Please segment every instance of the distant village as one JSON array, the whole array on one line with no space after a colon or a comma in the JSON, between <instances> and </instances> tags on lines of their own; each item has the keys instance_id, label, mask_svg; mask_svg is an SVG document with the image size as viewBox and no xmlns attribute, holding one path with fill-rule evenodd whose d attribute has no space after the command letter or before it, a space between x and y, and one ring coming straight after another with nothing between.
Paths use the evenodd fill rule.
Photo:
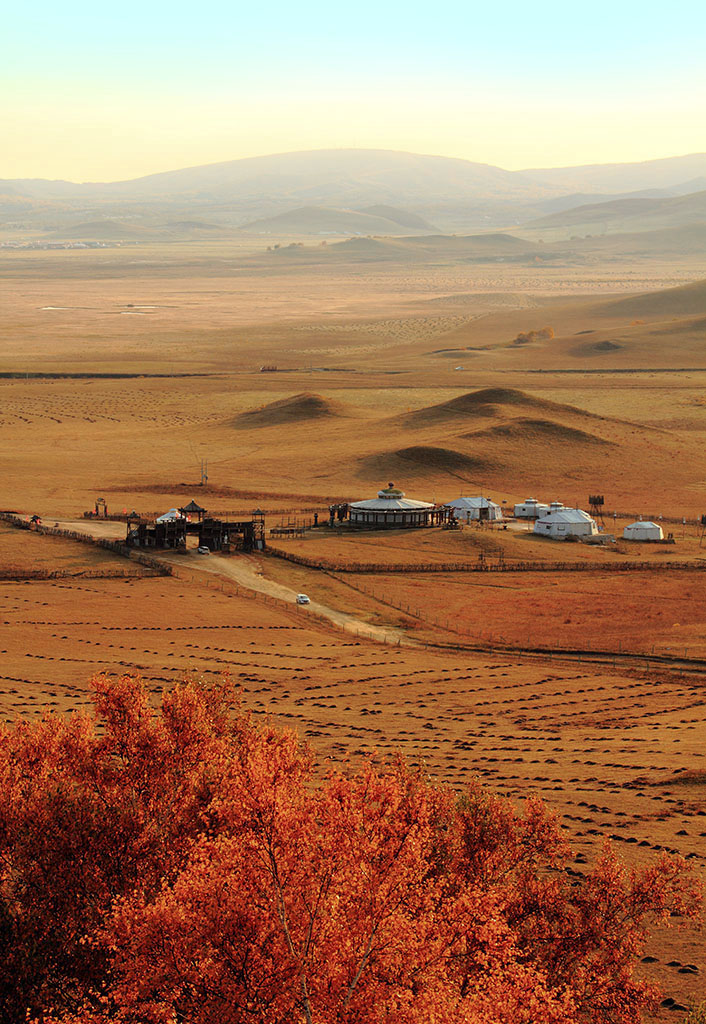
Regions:
<instances>
[{"instance_id":1,"label":"distant village","mask_svg":"<svg viewBox=\"0 0 706 1024\"><path fill-rule=\"evenodd\" d=\"M79 249L100 249L115 248L138 244L133 241L54 241L35 240L31 241L0 241L0 249L21 250L56 250Z\"/></svg>"},{"instance_id":2,"label":"distant village","mask_svg":"<svg viewBox=\"0 0 706 1024\"><path fill-rule=\"evenodd\" d=\"M352 503L345 507L345 515L338 514L339 506L331 506L331 525L335 518L348 518L352 526L375 528L394 528L436 525L453 525L459 522L503 523L510 514L514 520L534 521L534 534L556 540L577 539L595 543L609 543L615 540L614 535L606 534L602 525L604 501L603 495L592 495L588 497L593 516L581 509L568 507L557 500L547 504L530 497L515 505L512 512L504 511L501 505L484 496L462 496L439 506L429 502L408 499L391 481L386 488L380 490L376 498ZM657 523L639 520L625 526L622 539L638 541L665 541L662 526Z\"/></svg>"},{"instance_id":3,"label":"distant village","mask_svg":"<svg viewBox=\"0 0 706 1024\"><path fill-rule=\"evenodd\" d=\"M604 495L589 495L591 514L579 508L565 506L562 502L543 503L531 497L506 509L486 496L462 496L442 504L409 498L391 481L373 498L329 505L328 522L317 513L309 524L283 525L270 529L270 536L303 535L305 529L324 526L354 530L414 529L429 527L458 529L464 524L488 525L505 529L531 525L535 536L558 541L579 541L591 544L614 544L617 538L604 530ZM186 550L188 533L198 534L198 553L263 550L265 546L265 514L258 508L250 518L233 522L209 517L207 510L192 500L187 506L171 509L152 522L142 519L137 512L111 517L127 520L126 544L130 547L150 547ZM673 534L665 536L661 523L640 518L624 526L622 539L627 541L670 544L674 543ZM98 499L94 510L83 514L87 518L108 517L105 499Z\"/></svg>"}]
</instances>

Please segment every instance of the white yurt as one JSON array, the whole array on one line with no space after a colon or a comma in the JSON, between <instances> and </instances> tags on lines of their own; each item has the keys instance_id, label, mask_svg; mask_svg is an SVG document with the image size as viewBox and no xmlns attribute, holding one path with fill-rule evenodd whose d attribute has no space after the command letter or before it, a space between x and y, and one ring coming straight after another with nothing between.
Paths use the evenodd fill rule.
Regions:
<instances>
[{"instance_id":1,"label":"white yurt","mask_svg":"<svg viewBox=\"0 0 706 1024\"><path fill-rule=\"evenodd\" d=\"M433 503L405 498L405 493L390 482L387 488L380 490L376 498L352 503L349 506L349 519L351 524L355 526L398 528L425 526L429 524L431 513L435 507Z\"/></svg>"},{"instance_id":2,"label":"white yurt","mask_svg":"<svg viewBox=\"0 0 706 1024\"><path fill-rule=\"evenodd\" d=\"M541 502L534 498L526 498L523 503L514 504L514 514L515 518L537 519L547 514L550 510L549 505Z\"/></svg>"},{"instance_id":3,"label":"white yurt","mask_svg":"<svg viewBox=\"0 0 706 1024\"><path fill-rule=\"evenodd\" d=\"M599 531L595 520L582 509L559 508L549 513L534 523L534 533L554 539L564 539L571 536L576 537L597 535Z\"/></svg>"},{"instance_id":4,"label":"white yurt","mask_svg":"<svg viewBox=\"0 0 706 1024\"><path fill-rule=\"evenodd\" d=\"M502 521L503 517L502 507L486 497L479 496L475 497L461 497L452 501L445 503L445 507L452 509L457 519L465 521Z\"/></svg>"},{"instance_id":5,"label":"white yurt","mask_svg":"<svg viewBox=\"0 0 706 1024\"><path fill-rule=\"evenodd\" d=\"M636 521L626 526L623 531L623 539L634 541L660 541L664 539L664 535L662 527L658 524L651 521Z\"/></svg>"},{"instance_id":6,"label":"white yurt","mask_svg":"<svg viewBox=\"0 0 706 1024\"><path fill-rule=\"evenodd\" d=\"M181 511L175 508L173 508L156 519L156 523L165 523L187 518Z\"/></svg>"}]
</instances>

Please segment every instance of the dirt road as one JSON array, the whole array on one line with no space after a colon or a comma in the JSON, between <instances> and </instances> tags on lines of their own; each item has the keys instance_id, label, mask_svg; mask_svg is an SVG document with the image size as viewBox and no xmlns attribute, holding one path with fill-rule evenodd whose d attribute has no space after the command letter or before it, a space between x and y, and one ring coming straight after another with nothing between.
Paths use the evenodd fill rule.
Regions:
<instances>
[{"instance_id":1,"label":"dirt road","mask_svg":"<svg viewBox=\"0 0 706 1024\"><path fill-rule=\"evenodd\" d=\"M411 644L405 633L392 627L382 627L374 625L312 599L309 605L296 605L297 591L267 578L256 556L240 554L227 557L214 554L208 556L197 556L199 560L188 558L188 570L207 572L234 581L240 586L295 605L304 614L310 611L355 635L390 644ZM184 566L183 556L161 555L161 559Z\"/></svg>"},{"instance_id":2,"label":"dirt road","mask_svg":"<svg viewBox=\"0 0 706 1024\"><path fill-rule=\"evenodd\" d=\"M200 556L191 550L187 555L178 555L149 549L150 556L195 573L207 573L233 581L242 587L294 605L304 614L312 612L354 635L389 644L417 646L402 630L370 624L354 616L313 600L309 605L300 606L296 604L297 591L271 580L264 576L260 560L255 556L243 554L224 556L215 554ZM66 529L79 531L98 538L123 539L125 534L125 525L120 522L93 520L61 521L58 525Z\"/></svg>"}]
</instances>

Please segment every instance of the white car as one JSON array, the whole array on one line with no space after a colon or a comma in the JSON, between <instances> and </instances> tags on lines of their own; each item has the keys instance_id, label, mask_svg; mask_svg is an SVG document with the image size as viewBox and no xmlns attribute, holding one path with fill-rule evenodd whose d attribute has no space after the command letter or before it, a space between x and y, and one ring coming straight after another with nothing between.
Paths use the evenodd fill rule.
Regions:
<instances>
[{"instance_id":1,"label":"white car","mask_svg":"<svg viewBox=\"0 0 706 1024\"><path fill-rule=\"evenodd\" d=\"M306 605L310 604L310 598L305 594L301 593L296 595L296 603L299 605Z\"/></svg>"},{"instance_id":2,"label":"white car","mask_svg":"<svg viewBox=\"0 0 706 1024\"><path fill-rule=\"evenodd\" d=\"M197 547L197 553L201 555L210 555L211 551L210 551L209 547L205 546L201 546Z\"/></svg>"}]
</instances>

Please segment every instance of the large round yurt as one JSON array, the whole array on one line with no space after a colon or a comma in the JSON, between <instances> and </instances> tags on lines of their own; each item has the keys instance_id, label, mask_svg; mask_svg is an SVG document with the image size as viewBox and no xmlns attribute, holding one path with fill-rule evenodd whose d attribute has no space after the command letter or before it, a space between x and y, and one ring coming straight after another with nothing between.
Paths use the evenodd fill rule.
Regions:
<instances>
[{"instance_id":1,"label":"large round yurt","mask_svg":"<svg viewBox=\"0 0 706 1024\"><path fill-rule=\"evenodd\" d=\"M390 482L386 488L380 490L376 498L354 502L349 505L349 520L352 526L374 528L394 528L417 527L429 525L432 511L435 507L433 503L406 498L405 493Z\"/></svg>"},{"instance_id":2,"label":"large round yurt","mask_svg":"<svg viewBox=\"0 0 706 1024\"><path fill-rule=\"evenodd\" d=\"M587 513L580 509L560 508L549 513L536 521L534 525L534 533L554 539L564 539L571 537L593 536L598 534L598 528L595 520Z\"/></svg>"},{"instance_id":3,"label":"large round yurt","mask_svg":"<svg viewBox=\"0 0 706 1024\"><path fill-rule=\"evenodd\" d=\"M487 497L477 496L475 497L461 497L445 503L445 507L452 509L456 519L464 521L484 521L489 522L502 521L503 517L502 507Z\"/></svg>"},{"instance_id":4,"label":"large round yurt","mask_svg":"<svg viewBox=\"0 0 706 1024\"><path fill-rule=\"evenodd\" d=\"M623 531L623 539L633 541L652 542L664 540L664 535L662 527L658 524L651 521L636 521L626 526Z\"/></svg>"}]
</instances>

